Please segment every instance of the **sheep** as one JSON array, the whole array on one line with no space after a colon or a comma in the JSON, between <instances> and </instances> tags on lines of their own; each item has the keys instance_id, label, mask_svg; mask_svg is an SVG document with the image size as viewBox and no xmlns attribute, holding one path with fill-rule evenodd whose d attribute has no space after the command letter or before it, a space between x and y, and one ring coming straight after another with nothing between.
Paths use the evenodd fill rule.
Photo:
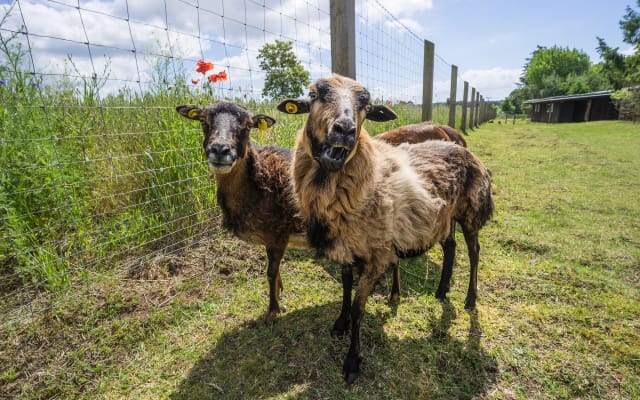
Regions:
<instances>
[{"instance_id":1,"label":"sheep","mask_svg":"<svg viewBox=\"0 0 640 400\"><path fill-rule=\"evenodd\" d=\"M441 127L435 126L430 122L421 122L423 123L404 125L372 137L376 140L381 140L394 145L398 145L404 143L418 143L427 140L435 140L452 141L446 133Z\"/></svg>"},{"instance_id":2,"label":"sheep","mask_svg":"<svg viewBox=\"0 0 640 400\"><path fill-rule=\"evenodd\" d=\"M450 139L452 141L464 147L468 147L466 141L463 136L459 131L454 128L447 125L439 125L439 126L447 135Z\"/></svg>"},{"instance_id":3,"label":"sheep","mask_svg":"<svg viewBox=\"0 0 640 400\"><path fill-rule=\"evenodd\" d=\"M184 117L201 122L204 133L203 146L211 172L216 180L218 202L222 210L223 227L244 241L265 246L268 260L269 303L266 317L266 321L273 321L281 310L278 301L283 285L279 269L281 260L288 245L303 248L308 247L305 237L305 226L298 213L289 182L289 171L292 154L290 150L271 146L258 147L251 144L249 135L251 128L271 127L275 122L273 118L260 114L252 116L250 112L238 104L220 101L202 108L192 105L184 105L176 107L177 112Z\"/></svg>"},{"instance_id":4,"label":"sheep","mask_svg":"<svg viewBox=\"0 0 640 400\"><path fill-rule=\"evenodd\" d=\"M418 143L427 140L435 140L452 141L464 147L468 147L466 141L462 135L455 129L447 125L435 125L430 121L427 121L415 124L404 125L378 135L374 136L374 139L381 140L394 145L398 145L404 143Z\"/></svg>"},{"instance_id":5,"label":"sheep","mask_svg":"<svg viewBox=\"0 0 640 400\"><path fill-rule=\"evenodd\" d=\"M430 121L426 121L421 123L404 125L383 133L377 135L372 138L375 140L380 140L393 145L399 145L405 143L413 144L422 142L426 140L439 140L453 142L467 148L467 143L460 133L455 129L445 125L435 125ZM393 282L390 297L390 303L396 303L399 301L399 284L400 280L399 271L399 264L393 265ZM455 221L451 222L451 235L455 235ZM414 254L408 253L401 253L400 257L410 257Z\"/></svg>"},{"instance_id":6,"label":"sheep","mask_svg":"<svg viewBox=\"0 0 640 400\"><path fill-rule=\"evenodd\" d=\"M279 298L283 287L280 271L281 260L287 247L309 248L306 238L306 226L299 216L289 180L289 172L292 155L290 150L271 146L259 147L253 146L248 135L252 128L273 126L276 121L271 117L260 114L252 116L250 112L238 104L220 101L202 108L192 105L184 105L176 107L177 112L184 117L201 122L204 133L203 145L210 169L216 180L218 202L222 210L223 227L239 238L253 244L265 245L268 262L267 274L269 286L269 303L265 319L270 322L274 321L280 311ZM397 301L399 294L398 274L396 270L392 284L391 299Z\"/></svg>"},{"instance_id":7,"label":"sheep","mask_svg":"<svg viewBox=\"0 0 640 400\"><path fill-rule=\"evenodd\" d=\"M374 285L388 266L397 265L399 257L422 254L439 241L443 248L443 269L436 297L444 301L449 290L456 244L450 228L452 219L460 224L467 245L470 262L470 278L465 304L467 310L475 307L477 292L477 270L479 259L479 230L491 218L494 208L491 193L490 176L481 161L464 147L449 142L431 141L394 147L380 140L372 140L363 127L364 120L386 121L392 113L385 106L372 105L369 92L357 81L335 74L309 85L309 98L285 100L277 106L280 111L291 113L310 113L297 138L291 168L291 180L302 218L308 225L309 242L324 256L342 265L343 300L341 312L332 329L332 334L345 334L351 324L351 342L342 367L343 378L349 385L357 378L362 360L360 353L360 325L367 299ZM351 304L352 266L359 270L359 281Z\"/></svg>"}]
</instances>

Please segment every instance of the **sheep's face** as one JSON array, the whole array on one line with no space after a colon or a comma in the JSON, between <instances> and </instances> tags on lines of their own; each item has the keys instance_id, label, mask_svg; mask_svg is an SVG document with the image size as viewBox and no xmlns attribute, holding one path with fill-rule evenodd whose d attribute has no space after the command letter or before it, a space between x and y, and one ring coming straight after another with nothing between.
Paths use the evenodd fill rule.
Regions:
<instances>
[{"instance_id":1,"label":"sheep's face","mask_svg":"<svg viewBox=\"0 0 640 400\"><path fill-rule=\"evenodd\" d=\"M334 74L330 77L320 79L309 86L309 99L285 100L278 105L278 110L291 114L309 113L309 117L305 126L305 147L307 151L320 165L324 169L331 172L340 170L351 158L355 154L362 125L366 119L377 121L386 121L397 118L396 114L385 106L371 104L371 97L368 91L357 81Z\"/></svg>"},{"instance_id":2,"label":"sheep's face","mask_svg":"<svg viewBox=\"0 0 640 400\"><path fill-rule=\"evenodd\" d=\"M229 174L236 164L237 160L244 158L249 141L249 135L251 128L258 128L265 129L275 123L274 119L265 115L252 116L245 108L234 103L224 102L217 102L202 108L190 105L180 106L175 109L184 117L201 122L204 134L203 146L211 172L217 175Z\"/></svg>"}]
</instances>

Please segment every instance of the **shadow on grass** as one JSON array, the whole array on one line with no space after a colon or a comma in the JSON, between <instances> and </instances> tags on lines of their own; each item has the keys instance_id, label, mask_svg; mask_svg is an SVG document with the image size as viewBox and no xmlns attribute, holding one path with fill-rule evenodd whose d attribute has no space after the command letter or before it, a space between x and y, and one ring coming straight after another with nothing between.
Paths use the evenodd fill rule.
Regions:
<instances>
[{"instance_id":1,"label":"shadow on grass","mask_svg":"<svg viewBox=\"0 0 640 400\"><path fill-rule=\"evenodd\" d=\"M445 301L440 315L435 314L426 323L427 333L417 338L400 338L384 331L389 315L367 314L362 325L362 346L364 359L360 376L353 386L346 386L341 377L342 360L348 348L349 338L330 338L329 329L339 310L339 303L333 303L309 307L283 314L274 325L259 324L245 327L235 327L223 333L216 343L193 367L171 396L172 400L191 399L252 399L279 396L291 398L472 398L485 393L495 380L498 373L496 360L484 351L481 344L481 333L476 312L469 313L470 325L468 337L462 340L451 336L449 330L457 315L455 308Z\"/></svg>"},{"instance_id":2,"label":"shadow on grass","mask_svg":"<svg viewBox=\"0 0 640 400\"><path fill-rule=\"evenodd\" d=\"M400 285L401 297L430 294L434 295L438 286L442 269L437 260L435 263L429 255L424 255L413 258L402 259L400 262ZM374 289L375 293L383 294L389 296L392 284L392 269L388 267L386 271ZM341 266L325 259L320 258L315 261L320 266L339 283L341 280ZM464 279L468 279L468 272L463 269L469 265L459 264L457 259L454 269L453 279L463 279L462 275L466 272L466 276ZM306 253L294 253L294 257L306 257ZM357 286L357 280L353 287Z\"/></svg>"}]
</instances>

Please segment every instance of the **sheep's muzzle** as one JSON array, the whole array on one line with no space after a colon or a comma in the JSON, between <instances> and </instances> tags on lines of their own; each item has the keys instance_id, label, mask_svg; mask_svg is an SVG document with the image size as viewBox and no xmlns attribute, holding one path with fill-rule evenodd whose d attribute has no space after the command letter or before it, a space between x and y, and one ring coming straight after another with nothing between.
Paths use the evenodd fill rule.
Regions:
<instances>
[{"instance_id":1,"label":"sheep's muzzle","mask_svg":"<svg viewBox=\"0 0 640 400\"><path fill-rule=\"evenodd\" d=\"M212 173L220 175L229 173L233 168L237 159L237 152L227 144L212 144L207 147L205 151L210 169Z\"/></svg>"},{"instance_id":2,"label":"sheep's muzzle","mask_svg":"<svg viewBox=\"0 0 640 400\"><path fill-rule=\"evenodd\" d=\"M341 169L348 159L355 147L356 143L356 131L354 122L350 120L337 120L327 135L326 141L322 145L320 153L316 158L320 164L322 168L328 171L333 172Z\"/></svg>"}]
</instances>

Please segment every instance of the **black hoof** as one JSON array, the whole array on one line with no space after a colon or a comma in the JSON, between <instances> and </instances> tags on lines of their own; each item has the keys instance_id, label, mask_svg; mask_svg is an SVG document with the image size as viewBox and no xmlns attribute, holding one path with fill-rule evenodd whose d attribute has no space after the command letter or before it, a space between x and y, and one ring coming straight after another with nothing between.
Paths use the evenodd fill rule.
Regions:
<instances>
[{"instance_id":1,"label":"black hoof","mask_svg":"<svg viewBox=\"0 0 640 400\"><path fill-rule=\"evenodd\" d=\"M337 320L336 320L332 329L331 330L331 336L334 337L342 337L348 332L350 324L348 320L339 319Z\"/></svg>"},{"instance_id":2,"label":"black hoof","mask_svg":"<svg viewBox=\"0 0 640 400\"><path fill-rule=\"evenodd\" d=\"M356 380L360 371L360 365L363 360L359 357L347 356L344 362L343 369L343 377L346 383L350 385Z\"/></svg>"}]
</instances>

